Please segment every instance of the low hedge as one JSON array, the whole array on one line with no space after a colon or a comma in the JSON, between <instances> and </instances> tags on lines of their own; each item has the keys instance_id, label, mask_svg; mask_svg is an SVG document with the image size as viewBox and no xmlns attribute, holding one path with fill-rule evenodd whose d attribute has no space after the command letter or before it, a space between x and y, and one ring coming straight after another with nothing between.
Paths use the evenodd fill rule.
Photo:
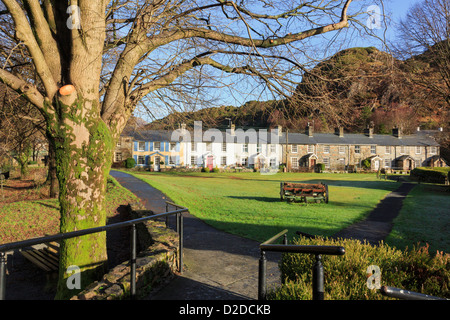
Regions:
<instances>
[{"instance_id":1,"label":"low hedge","mask_svg":"<svg viewBox=\"0 0 450 320\"><path fill-rule=\"evenodd\" d=\"M433 167L435 168L427 167L420 167L414 169L410 172L410 176L414 179L419 181L433 183L445 183L445 180L448 179L448 176L450 172L450 167Z\"/></svg>"},{"instance_id":2,"label":"low hedge","mask_svg":"<svg viewBox=\"0 0 450 320\"><path fill-rule=\"evenodd\" d=\"M368 276L367 270L369 266L374 265L379 266L381 273L381 286L385 285L450 299L449 284L450 275L449 260L450 255L439 251L433 256L428 253L428 246L415 247L411 250L400 251L381 242L379 246L375 246L355 240L329 239L325 238L307 239L306 238L294 239L293 244L306 245L333 245L344 246L346 254L342 256L322 256L325 277L324 282L325 300L378 300L391 299L384 296L377 289L369 289L367 284ZM312 267L315 262L315 255L284 253L280 262L280 268L282 276L282 287L269 290L268 299L277 300L312 300Z\"/></svg>"}]
</instances>

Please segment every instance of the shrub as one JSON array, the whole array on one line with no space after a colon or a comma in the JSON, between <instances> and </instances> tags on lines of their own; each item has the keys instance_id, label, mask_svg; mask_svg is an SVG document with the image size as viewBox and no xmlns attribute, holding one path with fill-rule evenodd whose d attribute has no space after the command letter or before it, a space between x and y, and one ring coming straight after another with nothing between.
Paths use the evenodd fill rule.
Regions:
<instances>
[{"instance_id":1,"label":"shrub","mask_svg":"<svg viewBox=\"0 0 450 320\"><path fill-rule=\"evenodd\" d=\"M209 167L202 167L201 172L205 172L209 173L210 171Z\"/></svg>"},{"instance_id":2,"label":"shrub","mask_svg":"<svg viewBox=\"0 0 450 320\"><path fill-rule=\"evenodd\" d=\"M215 173L216 173L220 172L219 168L215 167L215 169L214 167L212 171Z\"/></svg>"},{"instance_id":3,"label":"shrub","mask_svg":"<svg viewBox=\"0 0 450 320\"><path fill-rule=\"evenodd\" d=\"M136 164L135 160L133 159L135 158L127 158L125 161L125 167L131 169L129 168L134 168Z\"/></svg>"},{"instance_id":4,"label":"shrub","mask_svg":"<svg viewBox=\"0 0 450 320\"><path fill-rule=\"evenodd\" d=\"M342 256L323 256L322 260L324 268L324 282L325 299L332 300L379 300L388 298L381 295L378 290L367 288L367 268L372 265L378 265L381 270L381 284L445 298L450 298L449 285L449 254L437 253L433 258L428 252L428 246L416 247L409 251L401 251L382 243L378 246L373 246L356 240L310 239L294 239L294 244L309 245L335 245L344 246L346 253ZM314 255L284 253L280 265L283 285L279 288L269 291L268 298L286 300L297 299L312 299L312 267L315 261Z\"/></svg>"},{"instance_id":5,"label":"shrub","mask_svg":"<svg viewBox=\"0 0 450 320\"><path fill-rule=\"evenodd\" d=\"M323 163L317 163L316 168L317 166L317 170L320 174L321 173L325 170L325 164Z\"/></svg>"},{"instance_id":6,"label":"shrub","mask_svg":"<svg viewBox=\"0 0 450 320\"><path fill-rule=\"evenodd\" d=\"M433 167L435 168L427 167L421 167L413 169L410 173L410 176L415 179L420 181L434 183L444 183L447 177L450 172L450 168L448 167Z\"/></svg>"}]
</instances>

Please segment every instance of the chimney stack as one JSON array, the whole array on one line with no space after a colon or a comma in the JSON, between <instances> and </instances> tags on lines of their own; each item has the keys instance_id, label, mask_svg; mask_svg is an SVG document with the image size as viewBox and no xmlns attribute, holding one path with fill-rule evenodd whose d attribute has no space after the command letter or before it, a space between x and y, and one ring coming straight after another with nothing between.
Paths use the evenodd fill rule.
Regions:
<instances>
[{"instance_id":1,"label":"chimney stack","mask_svg":"<svg viewBox=\"0 0 450 320\"><path fill-rule=\"evenodd\" d=\"M364 132L366 136L370 137L368 138L373 138L373 134L374 130L372 127L368 127L364 130L366 131Z\"/></svg>"},{"instance_id":2,"label":"chimney stack","mask_svg":"<svg viewBox=\"0 0 450 320\"><path fill-rule=\"evenodd\" d=\"M235 124L230 123L230 135L234 136L235 134Z\"/></svg>"},{"instance_id":3,"label":"chimney stack","mask_svg":"<svg viewBox=\"0 0 450 320\"><path fill-rule=\"evenodd\" d=\"M313 129L312 124L311 126L309 122L306 128L305 132L309 137L313 137Z\"/></svg>"},{"instance_id":4,"label":"chimney stack","mask_svg":"<svg viewBox=\"0 0 450 320\"><path fill-rule=\"evenodd\" d=\"M397 127L394 127L393 130L393 135L399 139L403 138L402 137L402 135L401 128Z\"/></svg>"},{"instance_id":5,"label":"chimney stack","mask_svg":"<svg viewBox=\"0 0 450 320\"><path fill-rule=\"evenodd\" d=\"M335 129L335 134L339 136L340 137L344 137L344 131L343 127L339 127Z\"/></svg>"}]
</instances>

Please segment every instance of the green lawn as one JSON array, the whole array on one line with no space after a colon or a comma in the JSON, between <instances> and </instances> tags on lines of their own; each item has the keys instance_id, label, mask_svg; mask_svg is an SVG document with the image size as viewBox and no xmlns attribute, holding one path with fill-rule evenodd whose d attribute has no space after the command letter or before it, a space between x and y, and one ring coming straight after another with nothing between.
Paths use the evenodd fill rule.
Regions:
<instances>
[{"instance_id":1,"label":"green lawn","mask_svg":"<svg viewBox=\"0 0 450 320\"><path fill-rule=\"evenodd\" d=\"M450 194L447 186L427 184L419 184L409 194L405 200L401 211L399 215L395 220L393 229L386 242L400 248L411 247L420 242L422 245L428 242L430 253L434 253L438 250L450 253Z\"/></svg>"},{"instance_id":2,"label":"green lawn","mask_svg":"<svg viewBox=\"0 0 450 320\"><path fill-rule=\"evenodd\" d=\"M377 180L375 174L319 174L279 173L275 175L262 175L257 173L141 173L133 172L135 176L142 179L163 192L176 203L188 207L191 213L213 226L222 230L260 241L264 241L284 229L288 229L291 236L297 231L326 236L330 236L341 229L365 217L388 193L397 188L399 184L391 181ZM328 204L323 203L317 204L313 203L309 204L281 202L279 194L280 181L302 181L308 183L322 182L329 185L330 200Z\"/></svg>"},{"instance_id":3,"label":"green lawn","mask_svg":"<svg viewBox=\"0 0 450 320\"><path fill-rule=\"evenodd\" d=\"M58 199L44 199L46 200L23 201L14 202L0 206L0 244L18 241L58 233L60 220L59 203ZM138 199L133 194L121 186L113 179L109 179L105 205L108 218L117 214L116 209L121 205L125 205Z\"/></svg>"}]
</instances>

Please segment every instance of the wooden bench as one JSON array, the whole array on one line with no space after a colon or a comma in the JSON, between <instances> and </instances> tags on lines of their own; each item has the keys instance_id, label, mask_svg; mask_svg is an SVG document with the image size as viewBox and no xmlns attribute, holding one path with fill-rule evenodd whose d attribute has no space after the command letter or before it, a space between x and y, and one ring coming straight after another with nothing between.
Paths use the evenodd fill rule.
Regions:
<instances>
[{"instance_id":1,"label":"wooden bench","mask_svg":"<svg viewBox=\"0 0 450 320\"><path fill-rule=\"evenodd\" d=\"M22 249L20 252L25 258L44 271L48 273L54 273L58 272L59 268L59 243L55 242L47 243L42 246L38 246L27 248Z\"/></svg>"}]
</instances>

